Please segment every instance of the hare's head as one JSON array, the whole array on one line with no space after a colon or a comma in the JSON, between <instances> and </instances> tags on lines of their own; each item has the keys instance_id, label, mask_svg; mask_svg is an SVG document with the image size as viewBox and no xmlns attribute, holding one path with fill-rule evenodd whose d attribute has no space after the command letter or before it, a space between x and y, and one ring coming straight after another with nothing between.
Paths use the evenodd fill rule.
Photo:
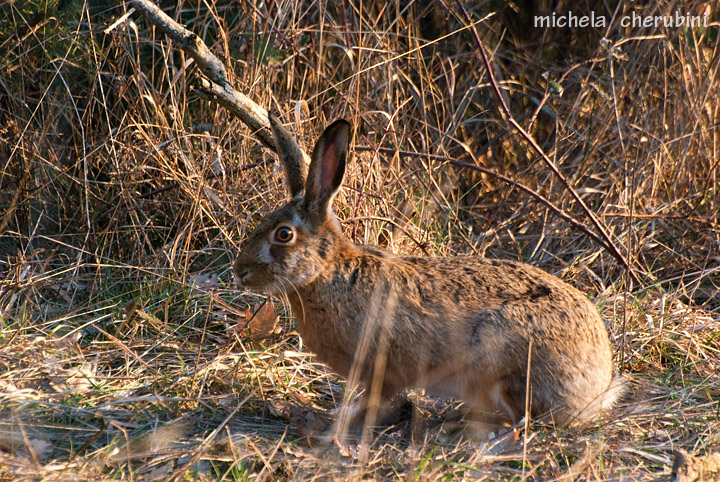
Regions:
<instances>
[{"instance_id":1,"label":"hare's head","mask_svg":"<svg viewBox=\"0 0 720 482\"><path fill-rule=\"evenodd\" d=\"M284 169L287 187L292 198L287 204L267 215L256 230L250 234L234 264L234 272L239 286L256 289L272 294L278 294L309 283L332 266L332 258L343 238L338 222L332 210L332 200L342 184L345 169L350 133L350 124L343 120L336 121L325 129L314 148L308 173L302 152L295 146L288 146L282 139L288 138L275 118L269 115L279 155Z\"/></svg>"}]
</instances>

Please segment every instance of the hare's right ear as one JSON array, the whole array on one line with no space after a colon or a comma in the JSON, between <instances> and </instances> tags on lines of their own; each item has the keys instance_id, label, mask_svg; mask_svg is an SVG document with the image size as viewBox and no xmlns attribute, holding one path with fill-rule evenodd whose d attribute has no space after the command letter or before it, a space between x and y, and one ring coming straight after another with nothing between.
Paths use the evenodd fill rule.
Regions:
<instances>
[{"instance_id":1,"label":"hare's right ear","mask_svg":"<svg viewBox=\"0 0 720 482\"><path fill-rule=\"evenodd\" d=\"M316 143L311 158L311 162L305 188L305 206L309 213L316 215L321 219L325 219L328 214L333 198L341 186L345 171L347 155L350 137L350 124L346 121L341 119L336 121L327 127Z\"/></svg>"},{"instance_id":2,"label":"hare's right ear","mask_svg":"<svg viewBox=\"0 0 720 482\"><path fill-rule=\"evenodd\" d=\"M275 142L277 153L282 164L285 175L286 182L292 199L296 196L304 189L307 172L307 165L304 153L292 136L280 123L273 113L268 112L268 118Z\"/></svg>"}]
</instances>

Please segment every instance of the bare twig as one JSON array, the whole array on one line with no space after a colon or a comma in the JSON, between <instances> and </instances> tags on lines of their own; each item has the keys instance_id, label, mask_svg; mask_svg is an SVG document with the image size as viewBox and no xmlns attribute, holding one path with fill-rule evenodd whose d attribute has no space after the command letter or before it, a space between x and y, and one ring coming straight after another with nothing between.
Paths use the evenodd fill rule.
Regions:
<instances>
[{"instance_id":1,"label":"bare twig","mask_svg":"<svg viewBox=\"0 0 720 482\"><path fill-rule=\"evenodd\" d=\"M485 66L492 87L499 101L503 115L512 126L541 157L546 164L579 204L605 241L602 246L626 268L634 281L640 283L640 277L634 272L629 260L624 257L615 244L602 222L585 203L566 177L561 173L555 164L547 155L530 134L514 119L495 79L487 53L467 10L461 0L457 0L458 5L470 27L470 29ZM650 276L643 272L643 277Z\"/></svg>"},{"instance_id":2,"label":"bare twig","mask_svg":"<svg viewBox=\"0 0 720 482\"><path fill-rule=\"evenodd\" d=\"M129 3L142 13L147 20L161 30L173 40L179 43L182 49L194 59L200 69L207 77L199 79L199 93L223 106L250 128L260 141L270 149L275 150L275 143L269 125L267 111L245 95L235 90L229 80L227 72L223 64L197 35L176 22L159 8L148 0L130 0ZM295 139L288 133L288 138L283 140L291 144L297 145Z\"/></svg>"},{"instance_id":3,"label":"bare twig","mask_svg":"<svg viewBox=\"0 0 720 482\"><path fill-rule=\"evenodd\" d=\"M494 177L527 193L549 209L557 216L570 224L587 235L607 250L609 249L604 239L601 238L586 226L565 211L537 192L521 183L496 172L483 167L456 159L442 156L408 151L400 151L390 148L374 148L363 146L356 146L355 151L376 151L391 154L397 154L403 156L421 158L438 161L447 162L458 167L477 171Z\"/></svg>"}]
</instances>

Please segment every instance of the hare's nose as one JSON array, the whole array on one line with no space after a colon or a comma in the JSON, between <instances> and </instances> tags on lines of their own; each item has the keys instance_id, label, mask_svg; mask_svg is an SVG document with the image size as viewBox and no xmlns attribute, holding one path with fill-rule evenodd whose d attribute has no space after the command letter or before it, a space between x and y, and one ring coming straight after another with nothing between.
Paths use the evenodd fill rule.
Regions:
<instances>
[{"instance_id":1,"label":"hare's nose","mask_svg":"<svg viewBox=\"0 0 720 482\"><path fill-rule=\"evenodd\" d=\"M244 266L240 266L236 264L233 269L235 281L236 286L241 287L243 286L246 279L250 272L249 268Z\"/></svg>"},{"instance_id":2,"label":"hare's nose","mask_svg":"<svg viewBox=\"0 0 720 482\"><path fill-rule=\"evenodd\" d=\"M236 286L242 286L250 272L250 268L243 258L242 254L237 257L233 266L233 270Z\"/></svg>"}]
</instances>

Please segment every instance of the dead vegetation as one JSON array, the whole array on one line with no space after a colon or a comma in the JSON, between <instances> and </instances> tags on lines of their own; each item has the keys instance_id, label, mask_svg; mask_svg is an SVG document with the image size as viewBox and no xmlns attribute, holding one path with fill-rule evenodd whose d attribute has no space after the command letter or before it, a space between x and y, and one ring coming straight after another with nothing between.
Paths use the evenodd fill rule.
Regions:
<instances>
[{"instance_id":1,"label":"dead vegetation","mask_svg":"<svg viewBox=\"0 0 720 482\"><path fill-rule=\"evenodd\" d=\"M633 379L625 401L597 425L559 430L536 423L491 446L449 436L444 429L457 407L417 400L416 412L425 425L389 427L368 445L317 440L344 394L345 385L306 354L283 305L268 305L262 295L233 290L230 260L260 215L284 202L282 175L272 155L237 118L196 94L197 67L174 45L123 5L85 2L6 2L0 6L0 467L0 480L135 480L366 479L669 480L675 452L682 448L694 471L720 446L720 216L720 88L719 4L664 1L638 5L622 4L605 28L532 28L532 2L512 2L499 11L494 2L468 2L469 24L458 2L223 2L163 4L163 9L201 37L226 64L236 88L281 117L306 147L331 120L343 116L354 122L356 154L336 207L349 238L407 254L467 253L524 260L556 274L592 295L610 327L620 368ZM633 12L641 16L710 12L707 28L621 27L620 18ZM486 47L495 81L509 111L569 182L569 189L503 115L476 40ZM596 216L630 269L614 256L578 199ZM561 2L557 12L589 13L584 2Z\"/></svg>"}]
</instances>

